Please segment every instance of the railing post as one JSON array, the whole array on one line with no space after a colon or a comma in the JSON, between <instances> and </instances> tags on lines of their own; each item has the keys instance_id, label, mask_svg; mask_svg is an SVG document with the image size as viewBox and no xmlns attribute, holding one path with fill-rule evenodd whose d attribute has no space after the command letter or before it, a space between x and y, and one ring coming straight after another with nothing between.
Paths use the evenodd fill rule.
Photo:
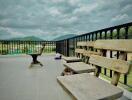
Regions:
<instances>
[{"instance_id":1,"label":"railing post","mask_svg":"<svg viewBox=\"0 0 132 100\"><path fill-rule=\"evenodd\" d=\"M58 51L58 45L56 40L56 54Z\"/></svg>"},{"instance_id":2,"label":"railing post","mask_svg":"<svg viewBox=\"0 0 132 100\"><path fill-rule=\"evenodd\" d=\"M125 39L128 39L128 27L129 26L125 27ZM124 75L124 84L127 84L127 75ZM126 59L127 61L127 56Z\"/></svg>"},{"instance_id":3,"label":"railing post","mask_svg":"<svg viewBox=\"0 0 132 100\"><path fill-rule=\"evenodd\" d=\"M113 37L113 29L111 29L110 32L110 39L114 38ZM110 51L110 58L112 58L112 51ZM110 70L110 77L112 77L112 70Z\"/></svg>"},{"instance_id":4,"label":"railing post","mask_svg":"<svg viewBox=\"0 0 132 100\"><path fill-rule=\"evenodd\" d=\"M3 41L1 41L2 45L1 43L1 54L3 54Z\"/></svg>"},{"instance_id":5,"label":"railing post","mask_svg":"<svg viewBox=\"0 0 132 100\"><path fill-rule=\"evenodd\" d=\"M69 56L69 39L67 39L66 46L66 56Z\"/></svg>"}]
</instances>

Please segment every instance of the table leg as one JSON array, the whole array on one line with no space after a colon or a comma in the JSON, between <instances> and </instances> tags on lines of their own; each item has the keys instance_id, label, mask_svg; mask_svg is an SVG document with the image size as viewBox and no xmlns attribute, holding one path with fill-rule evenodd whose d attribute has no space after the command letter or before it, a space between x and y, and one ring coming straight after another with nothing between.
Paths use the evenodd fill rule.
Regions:
<instances>
[{"instance_id":1,"label":"table leg","mask_svg":"<svg viewBox=\"0 0 132 100\"><path fill-rule=\"evenodd\" d=\"M38 55L30 55L32 56L32 60L31 67L33 63L34 64L40 64L42 66L44 65L37 60Z\"/></svg>"}]
</instances>

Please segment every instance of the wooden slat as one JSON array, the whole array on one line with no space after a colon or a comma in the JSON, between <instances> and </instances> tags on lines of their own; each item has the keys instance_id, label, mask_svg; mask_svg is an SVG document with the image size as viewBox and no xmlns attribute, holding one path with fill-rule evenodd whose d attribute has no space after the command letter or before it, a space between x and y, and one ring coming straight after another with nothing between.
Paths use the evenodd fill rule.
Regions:
<instances>
[{"instance_id":1,"label":"wooden slat","mask_svg":"<svg viewBox=\"0 0 132 100\"><path fill-rule=\"evenodd\" d=\"M63 58L67 63L71 62L75 62L82 61L82 59L81 58L73 57L63 57Z\"/></svg>"},{"instance_id":2,"label":"wooden slat","mask_svg":"<svg viewBox=\"0 0 132 100\"><path fill-rule=\"evenodd\" d=\"M118 98L122 96L123 92L122 90L117 87L114 86L96 77L92 75L87 74L89 73L86 73L82 74L78 74L74 75L62 76L57 77L58 82L77 100L113 100Z\"/></svg>"},{"instance_id":3,"label":"wooden slat","mask_svg":"<svg viewBox=\"0 0 132 100\"><path fill-rule=\"evenodd\" d=\"M83 55L89 57L92 55L100 55L101 53L93 51L90 51L84 50Z\"/></svg>"},{"instance_id":4,"label":"wooden slat","mask_svg":"<svg viewBox=\"0 0 132 100\"><path fill-rule=\"evenodd\" d=\"M86 42L77 42L77 46L86 46Z\"/></svg>"},{"instance_id":5,"label":"wooden slat","mask_svg":"<svg viewBox=\"0 0 132 100\"><path fill-rule=\"evenodd\" d=\"M93 47L95 42L96 41L88 41L87 43L86 41L86 46L89 47Z\"/></svg>"},{"instance_id":6,"label":"wooden slat","mask_svg":"<svg viewBox=\"0 0 132 100\"><path fill-rule=\"evenodd\" d=\"M87 64L83 62L77 62L75 63L67 63L63 65L66 67L67 67L73 71L77 73L85 73L94 72L95 71L95 67L94 67L91 65Z\"/></svg>"},{"instance_id":7,"label":"wooden slat","mask_svg":"<svg viewBox=\"0 0 132 100\"><path fill-rule=\"evenodd\" d=\"M84 51L84 49L75 49L75 53L81 53L81 55Z\"/></svg>"},{"instance_id":8,"label":"wooden slat","mask_svg":"<svg viewBox=\"0 0 132 100\"><path fill-rule=\"evenodd\" d=\"M120 73L124 74L128 73L130 66L130 64L126 61L118 59L113 59L99 56L95 55L91 55L93 56L90 56L89 63L102 67L115 71Z\"/></svg>"},{"instance_id":9,"label":"wooden slat","mask_svg":"<svg viewBox=\"0 0 132 100\"><path fill-rule=\"evenodd\" d=\"M120 40L115 39L113 40L97 40L94 45L94 48L101 49L111 50L120 51L128 52L132 52L132 39L126 39L128 40L124 39L118 39Z\"/></svg>"},{"instance_id":10,"label":"wooden slat","mask_svg":"<svg viewBox=\"0 0 132 100\"><path fill-rule=\"evenodd\" d=\"M93 47L94 45L94 41L89 41L87 42L77 42L77 46L82 46Z\"/></svg>"}]
</instances>

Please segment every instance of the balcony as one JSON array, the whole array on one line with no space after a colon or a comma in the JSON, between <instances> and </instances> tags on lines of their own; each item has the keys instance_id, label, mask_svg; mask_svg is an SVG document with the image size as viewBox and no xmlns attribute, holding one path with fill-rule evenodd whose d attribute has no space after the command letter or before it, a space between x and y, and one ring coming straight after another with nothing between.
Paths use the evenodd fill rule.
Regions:
<instances>
[{"instance_id":1,"label":"balcony","mask_svg":"<svg viewBox=\"0 0 132 100\"><path fill-rule=\"evenodd\" d=\"M43 99L50 100L72 100L73 98L69 95L66 92L58 83L56 79L56 76L59 76L63 69L62 61L60 60L54 60L54 54L44 54L43 56L39 57L39 61L41 61L42 62L44 66L43 67L37 66L30 68L29 67L31 60L32 60L30 56L26 55L7 56L1 56L0 59L0 100L45 100ZM120 100L128 100L127 98L123 96Z\"/></svg>"},{"instance_id":2,"label":"balcony","mask_svg":"<svg viewBox=\"0 0 132 100\"><path fill-rule=\"evenodd\" d=\"M108 28L85 34L75 37L63 40L57 41L15 41L1 40L0 43L0 96L0 100L45 100L43 99L50 100L73 100L73 97L66 92L58 83L56 79L57 75L58 77L64 68L61 60L54 60L55 53L58 52L64 55L65 56L74 56L74 51L76 47L76 43L79 41L93 41L99 39L131 39L132 37L132 23L128 23L126 24L125 24ZM127 75L121 76L119 85L118 86L124 90L124 95L118 100L127 100L131 97L132 85L132 70L130 74L131 75ZM47 44L46 45L45 50L42 56L38 56L38 60L45 66L41 67L38 65L36 65L31 68L29 68L32 58L28 55L25 53L30 53L39 51L40 48L43 43ZM102 79L106 81L110 81L109 80L112 76L112 72L111 70L101 69L102 75ZM118 57L118 52L113 52L109 51L109 57L113 57L116 54ZM131 56L131 54L128 54L128 60ZM121 33L123 29L124 30L122 35Z\"/></svg>"}]
</instances>

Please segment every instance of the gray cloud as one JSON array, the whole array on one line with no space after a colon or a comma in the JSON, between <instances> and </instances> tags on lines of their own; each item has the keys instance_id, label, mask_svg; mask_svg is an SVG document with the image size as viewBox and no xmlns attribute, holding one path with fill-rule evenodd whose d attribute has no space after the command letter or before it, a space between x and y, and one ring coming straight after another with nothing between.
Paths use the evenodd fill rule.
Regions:
<instances>
[{"instance_id":1,"label":"gray cloud","mask_svg":"<svg viewBox=\"0 0 132 100\"><path fill-rule=\"evenodd\" d=\"M131 14L132 6L132 0L112 0L114 1L108 0L0 0L0 39L2 39L12 37L17 37L28 36L32 35L40 37L44 39L50 40L58 36L66 34L72 34L70 33L77 34L81 34L103 28L132 21L132 12Z\"/></svg>"}]
</instances>

